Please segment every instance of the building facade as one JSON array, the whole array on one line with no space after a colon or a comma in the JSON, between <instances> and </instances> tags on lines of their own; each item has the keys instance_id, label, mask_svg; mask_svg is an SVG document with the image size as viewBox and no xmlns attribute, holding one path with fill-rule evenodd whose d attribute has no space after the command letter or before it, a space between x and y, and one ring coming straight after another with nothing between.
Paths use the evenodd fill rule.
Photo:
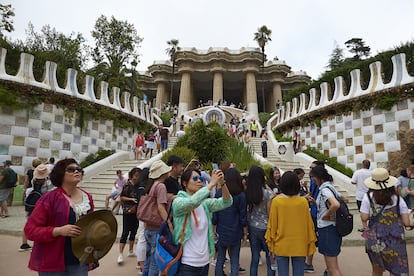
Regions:
<instances>
[{"instance_id":1,"label":"building facade","mask_svg":"<svg viewBox=\"0 0 414 276\"><path fill-rule=\"evenodd\" d=\"M140 89L148 95L150 99L155 99L155 107L160 108L167 103L178 104L179 114L183 114L197 107L202 103L236 105L242 104L253 117L257 117L259 112L274 112L277 104L282 104L282 93L290 90L296 86L309 83L311 78L303 71L295 72L283 61L275 59L264 62L260 48L242 48L238 50L230 50L226 48L210 48L206 50L200 50L193 48L177 50L173 73L171 61L157 61L152 65L148 67L148 71L140 75Z\"/></svg>"}]
</instances>

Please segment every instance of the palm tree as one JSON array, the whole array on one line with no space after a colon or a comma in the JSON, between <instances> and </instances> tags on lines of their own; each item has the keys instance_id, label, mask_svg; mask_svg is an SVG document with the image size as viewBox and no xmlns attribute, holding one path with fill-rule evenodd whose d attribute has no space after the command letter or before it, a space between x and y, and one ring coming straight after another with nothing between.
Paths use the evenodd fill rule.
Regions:
<instances>
[{"instance_id":1,"label":"palm tree","mask_svg":"<svg viewBox=\"0 0 414 276\"><path fill-rule=\"evenodd\" d=\"M270 36L272 32L272 30L268 29L266 25L262 25L264 26L259 27L257 32L254 35L254 39L258 44L261 49L262 55L262 92L263 108L264 113L265 111L265 107L264 86L264 73L265 53L265 45L271 40Z\"/></svg>"},{"instance_id":2,"label":"palm tree","mask_svg":"<svg viewBox=\"0 0 414 276\"><path fill-rule=\"evenodd\" d=\"M180 50L180 49L179 45L178 47L179 41L178 39L172 39L169 41L167 41L168 46L170 46L170 47L166 49L166 53L170 56L170 59L172 63L172 77L170 91L170 102L172 105L173 86L174 80L175 66L176 52Z\"/></svg>"}]
</instances>

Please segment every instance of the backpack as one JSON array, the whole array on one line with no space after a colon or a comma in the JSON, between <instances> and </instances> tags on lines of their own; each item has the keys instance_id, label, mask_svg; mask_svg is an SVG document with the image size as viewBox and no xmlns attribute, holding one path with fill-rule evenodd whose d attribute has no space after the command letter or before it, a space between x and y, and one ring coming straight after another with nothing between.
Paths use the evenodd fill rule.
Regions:
<instances>
[{"instance_id":1,"label":"backpack","mask_svg":"<svg viewBox=\"0 0 414 276\"><path fill-rule=\"evenodd\" d=\"M336 199L340 204L340 206L335 213L336 228L340 236L345 236L351 233L353 229L353 214L350 213L347 205L342 199L338 197L336 191L333 190L329 187L325 187L328 188L333 193ZM329 208L329 207L326 201L325 203L327 208Z\"/></svg>"},{"instance_id":2,"label":"backpack","mask_svg":"<svg viewBox=\"0 0 414 276\"><path fill-rule=\"evenodd\" d=\"M15 171L13 169L9 168L6 170L8 171L8 175L6 183L6 188L11 188L16 187L17 179L17 175Z\"/></svg>"},{"instance_id":3,"label":"backpack","mask_svg":"<svg viewBox=\"0 0 414 276\"><path fill-rule=\"evenodd\" d=\"M42 195L40 191L33 189L25 199L24 201L25 211L29 212L29 215L34 209L35 205L38 200Z\"/></svg>"}]
</instances>

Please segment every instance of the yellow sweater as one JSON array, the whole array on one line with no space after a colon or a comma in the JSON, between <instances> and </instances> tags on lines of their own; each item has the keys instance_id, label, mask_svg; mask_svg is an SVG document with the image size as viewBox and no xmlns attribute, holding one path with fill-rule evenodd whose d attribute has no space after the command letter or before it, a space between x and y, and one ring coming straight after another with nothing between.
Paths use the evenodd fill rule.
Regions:
<instances>
[{"instance_id":1,"label":"yellow sweater","mask_svg":"<svg viewBox=\"0 0 414 276\"><path fill-rule=\"evenodd\" d=\"M296 196L288 198L278 196L272 200L272 201L265 238L269 248L269 250L278 256L308 256L313 254L316 250L315 244L316 238L313 223L310 214L308 203L306 199L302 197Z\"/></svg>"}]
</instances>

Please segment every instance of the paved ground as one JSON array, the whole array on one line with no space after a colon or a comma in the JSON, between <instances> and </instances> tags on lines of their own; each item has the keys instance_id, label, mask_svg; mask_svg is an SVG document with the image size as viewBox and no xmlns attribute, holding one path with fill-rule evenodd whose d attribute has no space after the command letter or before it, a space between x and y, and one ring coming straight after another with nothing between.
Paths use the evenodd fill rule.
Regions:
<instances>
[{"instance_id":1,"label":"paved ground","mask_svg":"<svg viewBox=\"0 0 414 276\"><path fill-rule=\"evenodd\" d=\"M20 236L25 220L22 206L14 206L10 208L10 217L6 218L0 218L0 244L2 248L0 251L0 275L4 276L25 275L37 275L37 273L30 271L27 267L30 252L18 252L18 248L22 242ZM362 245L362 240L359 232L355 231L346 237L339 260L343 275L360 276L366 276L371 275L371 267L367 256ZM137 275L135 258L126 258L124 266L118 266L116 260L118 253L118 244L116 243L108 254L101 261L101 266L89 275L110 276L115 275L119 276L128 275ZM241 251L241 265L247 270L246 274L248 275L250 262L250 247L243 247ZM314 275L322 275L325 267L323 257L317 253L314 259L315 272ZM410 242L407 247L409 259L413 260L414 256L414 231L408 231L407 236ZM264 265L259 266L259 275L266 275ZM410 263L410 271L414 272L414 262ZM210 275L214 275L214 267L210 266ZM359 228L358 219L356 221L355 229ZM121 216L117 216L118 222L121 222ZM120 231L117 232L119 238ZM228 273L228 266L226 269Z\"/></svg>"}]
</instances>

